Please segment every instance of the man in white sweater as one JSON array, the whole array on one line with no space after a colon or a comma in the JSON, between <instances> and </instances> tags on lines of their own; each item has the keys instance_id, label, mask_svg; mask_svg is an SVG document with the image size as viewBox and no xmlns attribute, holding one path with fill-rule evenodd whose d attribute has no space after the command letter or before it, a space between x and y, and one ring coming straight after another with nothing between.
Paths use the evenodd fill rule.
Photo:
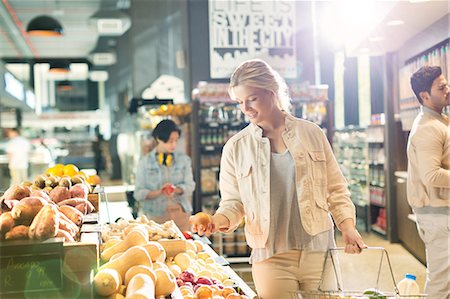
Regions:
<instances>
[{"instance_id":1,"label":"man in white sweater","mask_svg":"<svg viewBox=\"0 0 450 299\"><path fill-rule=\"evenodd\" d=\"M427 277L425 292L429 294L429 299L435 299L450 298L450 132L449 119L443 112L443 108L450 104L450 89L440 67L434 66L424 66L417 70L411 77L411 86L421 106L421 110L414 122L409 136L407 149L408 159L408 172L407 189L408 201L417 217L417 226L419 234L425 244L427 260Z\"/></svg>"}]
</instances>

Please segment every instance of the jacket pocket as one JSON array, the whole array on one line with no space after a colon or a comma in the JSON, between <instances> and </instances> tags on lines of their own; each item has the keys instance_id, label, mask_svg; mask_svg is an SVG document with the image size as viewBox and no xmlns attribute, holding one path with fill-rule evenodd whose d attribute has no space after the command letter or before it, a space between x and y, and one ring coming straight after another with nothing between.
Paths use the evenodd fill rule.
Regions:
<instances>
[{"instance_id":1,"label":"jacket pocket","mask_svg":"<svg viewBox=\"0 0 450 299\"><path fill-rule=\"evenodd\" d=\"M244 204L247 204L253 200L253 194L252 169L252 165L250 164L246 164L248 165L243 165L243 166L238 173L237 176L238 185L241 198Z\"/></svg>"},{"instance_id":2,"label":"jacket pocket","mask_svg":"<svg viewBox=\"0 0 450 299\"><path fill-rule=\"evenodd\" d=\"M251 211L246 211L245 214L245 227L244 229L248 234L253 235L261 235L262 233L261 227L260 226L256 218L255 212Z\"/></svg>"},{"instance_id":3,"label":"jacket pocket","mask_svg":"<svg viewBox=\"0 0 450 299\"><path fill-rule=\"evenodd\" d=\"M326 160L325 153L322 151L309 151L308 153L311 160L312 177L315 185L326 185L327 173Z\"/></svg>"}]
</instances>

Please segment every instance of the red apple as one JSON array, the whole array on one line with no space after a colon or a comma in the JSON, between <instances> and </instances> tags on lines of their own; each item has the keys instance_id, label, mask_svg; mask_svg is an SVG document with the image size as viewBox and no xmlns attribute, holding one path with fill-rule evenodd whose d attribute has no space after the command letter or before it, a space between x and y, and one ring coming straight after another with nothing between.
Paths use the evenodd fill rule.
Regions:
<instances>
[{"instance_id":1,"label":"red apple","mask_svg":"<svg viewBox=\"0 0 450 299\"><path fill-rule=\"evenodd\" d=\"M214 283L207 277L201 276L197 278L196 283L198 284L211 285Z\"/></svg>"}]
</instances>

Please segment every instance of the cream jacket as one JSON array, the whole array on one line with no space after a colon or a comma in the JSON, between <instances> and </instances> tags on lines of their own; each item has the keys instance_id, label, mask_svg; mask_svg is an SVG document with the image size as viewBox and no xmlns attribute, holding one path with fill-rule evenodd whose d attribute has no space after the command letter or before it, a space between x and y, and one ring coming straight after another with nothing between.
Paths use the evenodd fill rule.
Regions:
<instances>
[{"instance_id":1,"label":"cream jacket","mask_svg":"<svg viewBox=\"0 0 450 299\"><path fill-rule=\"evenodd\" d=\"M344 219L351 218L355 221L355 208L351 200L346 181L340 170L326 136L318 126L310 122L286 114L285 123L286 129L282 137L295 162L296 170L296 181L299 210L305 231L312 236L330 229L333 225L327 212L331 212L336 224L340 224ZM221 201L217 212L227 217L231 223L228 232L234 231L245 216L245 232L248 245L253 248L264 248L269 234L270 204L270 158L271 152L269 139L262 137L262 129L256 125L251 124L230 139L224 147L221 160L220 181Z\"/></svg>"},{"instance_id":2,"label":"cream jacket","mask_svg":"<svg viewBox=\"0 0 450 299\"><path fill-rule=\"evenodd\" d=\"M435 207L450 207L450 128L448 118L426 107L422 106L421 111L414 121L409 137L407 149L408 159L407 192L408 203L414 208L419 208L428 206Z\"/></svg>"}]
</instances>

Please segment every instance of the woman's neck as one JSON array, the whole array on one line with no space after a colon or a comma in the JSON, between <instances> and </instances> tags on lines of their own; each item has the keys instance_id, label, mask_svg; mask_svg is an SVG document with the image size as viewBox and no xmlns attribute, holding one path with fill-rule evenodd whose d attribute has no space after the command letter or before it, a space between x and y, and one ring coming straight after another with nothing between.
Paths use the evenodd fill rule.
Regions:
<instances>
[{"instance_id":1,"label":"woman's neck","mask_svg":"<svg viewBox=\"0 0 450 299\"><path fill-rule=\"evenodd\" d=\"M261 124L257 124L263 129L263 136L269 136L273 134L275 132L279 132L280 130L284 130L285 126L285 116L282 110L276 109L273 113L271 119L260 123Z\"/></svg>"}]
</instances>

